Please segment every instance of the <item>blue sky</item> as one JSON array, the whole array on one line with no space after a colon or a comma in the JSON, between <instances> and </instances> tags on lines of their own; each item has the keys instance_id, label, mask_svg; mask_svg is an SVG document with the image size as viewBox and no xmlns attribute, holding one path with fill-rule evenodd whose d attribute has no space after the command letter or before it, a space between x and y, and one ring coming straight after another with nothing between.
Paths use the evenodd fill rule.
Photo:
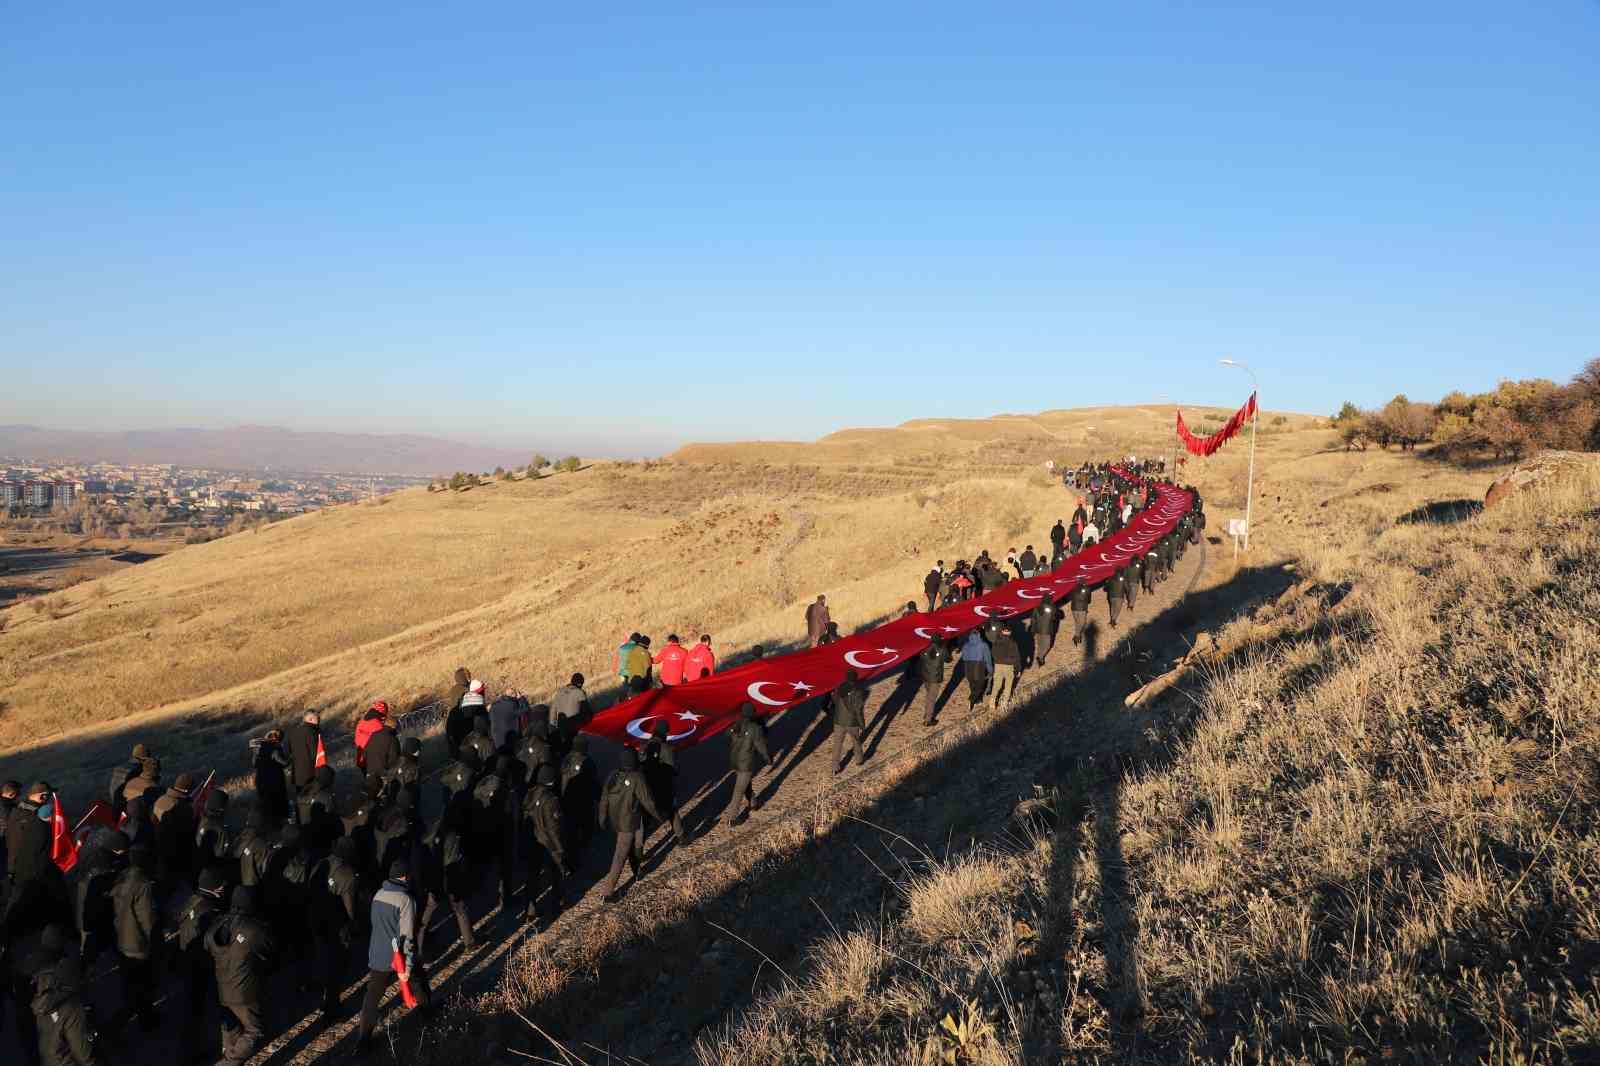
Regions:
<instances>
[{"instance_id":1,"label":"blue sky","mask_svg":"<svg viewBox=\"0 0 1600 1066\"><path fill-rule=\"evenodd\" d=\"M1317 411L1491 386L1502 375L1569 377L1600 344L1600 2L931 4L36 4L0 0L0 364L26 387L0 389L0 419L88 429L262 423L646 451L688 439L811 437L845 426L1112 402L1238 403L1245 378L1215 365L1226 354L1256 367L1267 408Z\"/></svg>"}]
</instances>

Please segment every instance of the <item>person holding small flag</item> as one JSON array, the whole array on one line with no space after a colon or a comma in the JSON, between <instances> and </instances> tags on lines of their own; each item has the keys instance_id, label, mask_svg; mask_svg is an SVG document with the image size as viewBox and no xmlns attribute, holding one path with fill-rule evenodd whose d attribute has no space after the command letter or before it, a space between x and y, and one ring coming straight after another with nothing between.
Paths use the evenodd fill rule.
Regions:
<instances>
[{"instance_id":1,"label":"person holding small flag","mask_svg":"<svg viewBox=\"0 0 1600 1066\"><path fill-rule=\"evenodd\" d=\"M359 1025L356 1055L369 1054L382 1000L390 984L400 981L402 999L408 1007L427 1006L428 996L425 979L416 970L417 912L409 887L409 865L405 859L397 859L391 865L388 878L373 899L371 906L368 972Z\"/></svg>"}]
</instances>

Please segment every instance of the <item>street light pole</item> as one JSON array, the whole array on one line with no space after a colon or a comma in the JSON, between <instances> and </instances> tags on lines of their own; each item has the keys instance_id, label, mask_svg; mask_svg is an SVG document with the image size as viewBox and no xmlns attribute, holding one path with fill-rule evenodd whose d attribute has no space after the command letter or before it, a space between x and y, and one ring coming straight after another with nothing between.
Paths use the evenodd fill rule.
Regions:
<instances>
[{"instance_id":1,"label":"street light pole","mask_svg":"<svg viewBox=\"0 0 1600 1066\"><path fill-rule=\"evenodd\" d=\"M1221 365L1243 369L1251 378L1256 404L1252 417L1251 445L1247 480L1246 523L1244 541L1244 550L1248 552L1250 535L1252 528L1253 491L1253 476L1256 442L1259 419L1259 385L1252 369L1245 363L1229 358L1218 360Z\"/></svg>"}]
</instances>

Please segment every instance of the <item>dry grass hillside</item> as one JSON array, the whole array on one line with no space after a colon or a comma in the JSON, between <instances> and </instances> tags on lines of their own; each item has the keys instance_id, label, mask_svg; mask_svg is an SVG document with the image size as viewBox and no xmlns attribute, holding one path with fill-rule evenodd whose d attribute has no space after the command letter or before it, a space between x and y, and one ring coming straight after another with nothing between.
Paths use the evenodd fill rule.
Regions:
<instances>
[{"instance_id":1,"label":"dry grass hillside","mask_svg":"<svg viewBox=\"0 0 1600 1066\"><path fill-rule=\"evenodd\" d=\"M1596 859L1600 852L1600 725L1593 689L1600 652L1600 472L1479 515L1473 503L1490 478L1441 468L1422 457L1306 455L1266 463L1270 510L1251 566L1287 559L1294 585L1212 628L1217 650L1179 687L1145 710L1061 706L1064 741L1033 767L1047 800L1039 818L971 848L912 851L885 865L886 906L864 922L838 914L768 993L695 1043L698 1063L1345 1062L1595 1062L1600 1054L1600 906Z\"/></svg>"},{"instance_id":2,"label":"dry grass hillside","mask_svg":"<svg viewBox=\"0 0 1600 1066\"><path fill-rule=\"evenodd\" d=\"M841 432L812 445L693 445L666 462L599 465L543 479L495 482L463 492L407 491L205 544L58 593L51 612L8 610L0 637L0 745L21 776L42 772L70 790L79 771L111 759L131 736L157 740L173 762L200 768L265 720L314 706L349 715L378 697L411 707L437 696L458 664L497 682L547 694L575 670L609 680L613 648L629 630L714 634L721 655L793 640L805 601L824 591L845 628L871 622L911 596L931 561L1044 540L1066 494L1042 472L1043 460L1171 450L1170 407L1089 409ZM1265 447L1320 448L1325 431L1290 431L1311 420L1296 416L1262 436Z\"/></svg>"}]
</instances>

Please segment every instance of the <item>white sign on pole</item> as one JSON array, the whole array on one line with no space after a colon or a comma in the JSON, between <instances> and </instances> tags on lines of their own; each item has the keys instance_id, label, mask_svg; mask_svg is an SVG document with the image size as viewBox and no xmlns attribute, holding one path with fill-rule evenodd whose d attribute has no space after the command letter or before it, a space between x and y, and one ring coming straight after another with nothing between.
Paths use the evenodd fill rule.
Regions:
<instances>
[{"instance_id":1,"label":"white sign on pole","mask_svg":"<svg viewBox=\"0 0 1600 1066\"><path fill-rule=\"evenodd\" d=\"M1227 530L1229 535L1237 538L1244 537L1248 531L1248 520L1240 518L1234 518L1229 520Z\"/></svg>"}]
</instances>

